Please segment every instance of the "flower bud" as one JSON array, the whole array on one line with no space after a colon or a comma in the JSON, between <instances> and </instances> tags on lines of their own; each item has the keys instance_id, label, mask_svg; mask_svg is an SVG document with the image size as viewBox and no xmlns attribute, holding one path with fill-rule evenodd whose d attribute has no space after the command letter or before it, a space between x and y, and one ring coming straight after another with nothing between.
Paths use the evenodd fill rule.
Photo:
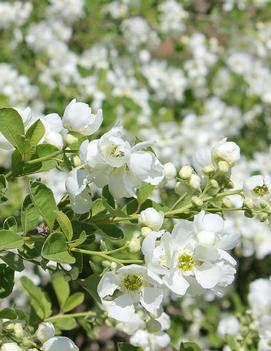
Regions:
<instances>
[{"instance_id":1,"label":"flower bud","mask_svg":"<svg viewBox=\"0 0 271 351\"><path fill-rule=\"evenodd\" d=\"M153 208L147 208L140 213L139 219L139 223L144 225L154 230L158 231L162 227L164 219L164 213L160 211L159 212Z\"/></svg>"},{"instance_id":2,"label":"flower bud","mask_svg":"<svg viewBox=\"0 0 271 351\"><path fill-rule=\"evenodd\" d=\"M230 167L229 168L229 164L225 161L219 161L218 164L219 171L223 173L227 173L228 172Z\"/></svg>"},{"instance_id":3,"label":"flower bud","mask_svg":"<svg viewBox=\"0 0 271 351\"><path fill-rule=\"evenodd\" d=\"M259 220L262 222L266 221L268 218L268 214L266 213L260 213L258 216Z\"/></svg>"},{"instance_id":4,"label":"flower bud","mask_svg":"<svg viewBox=\"0 0 271 351\"><path fill-rule=\"evenodd\" d=\"M69 145L71 145L77 142L78 140L79 139L71 134L67 134L65 138L65 142Z\"/></svg>"},{"instance_id":5,"label":"flower bud","mask_svg":"<svg viewBox=\"0 0 271 351\"><path fill-rule=\"evenodd\" d=\"M23 337L24 335L24 331L23 327L21 323L15 323L14 328L14 333L16 337L17 338L19 339Z\"/></svg>"},{"instance_id":6,"label":"flower bud","mask_svg":"<svg viewBox=\"0 0 271 351\"><path fill-rule=\"evenodd\" d=\"M215 167L212 165L206 165L208 166L204 166L203 169L202 169L205 174L209 174L215 172Z\"/></svg>"},{"instance_id":7,"label":"flower bud","mask_svg":"<svg viewBox=\"0 0 271 351\"><path fill-rule=\"evenodd\" d=\"M196 190L200 190L200 186L201 180L199 176L195 174L192 174L190 178L189 184L192 188Z\"/></svg>"},{"instance_id":8,"label":"flower bud","mask_svg":"<svg viewBox=\"0 0 271 351\"><path fill-rule=\"evenodd\" d=\"M191 166L187 165L184 166L180 169L179 174L180 178L185 179L189 179L191 176L193 172L193 170Z\"/></svg>"},{"instance_id":9,"label":"flower bud","mask_svg":"<svg viewBox=\"0 0 271 351\"><path fill-rule=\"evenodd\" d=\"M138 234L136 235L134 235L131 240L130 240L128 245L129 249L130 252L135 253L140 251L141 247L141 241Z\"/></svg>"},{"instance_id":10,"label":"flower bud","mask_svg":"<svg viewBox=\"0 0 271 351\"><path fill-rule=\"evenodd\" d=\"M171 180L169 179L174 179L177 173L176 168L173 163L169 162L165 164L164 165L164 172L166 179Z\"/></svg>"},{"instance_id":11,"label":"flower bud","mask_svg":"<svg viewBox=\"0 0 271 351\"><path fill-rule=\"evenodd\" d=\"M141 233L143 237L146 237L152 230L148 227L142 227L141 229Z\"/></svg>"},{"instance_id":12,"label":"flower bud","mask_svg":"<svg viewBox=\"0 0 271 351\"><path fill-rule=\"evenodd\" d=\"M225 196L222 200L223 205L227 208L233 207L232 206L232 202L226 197Z\"/></svg>"},{"instance_id":13,"label":"flower bud","mask_svg":"<svg viewBox=\"0 0 271 351\"><path fill-rule=\"evenodd\" d=\"M2 345L1 350L2 351L23 351L19 346L17 343L6 343Z\"/></svg>"},{"instance_id":14,"label":"flower bud","mask_svg":"<svg viewBox=\"0 0 271 351\"><path fill-rule=\"evenodd\" d=\"M66 128L70 131L76 132L86 136L90 135L96 132L99 128L103 120L103 116L101 108L99 109L96 115L91 113L91 109L86 103L76 102L76 98L69 103L64 112L63 119L63 123L65 128Z\"/></svg>"},{"instance_id":15,"label":"flower bud","mask_svg":"<svg viewBox=\"0 0 271 351\"><path fill-rule=\"evenodd\" d=\"M193 196L191 199L192 202L195 206L200 207L203 205L203 201L200 197L196 196Z\"/></svg>"},{"instance_id":16,"label":"flower bud","mask_svg":"<svg viewBox=\"0 0 271 351\"><path fill-rule=\"evenodd\" d=\"M79 351L78 347L73 343L73 341L66 337L65 337L57 336L59 337L55 337L51 338L43 344L43 350L46 351Z\"/></svg>"},{"instance_id":17,"label":"flower bud","mask_svg":"<svg viewBox=\"0 0 271 351\"><path fill-rule=\"evenodd\" d=\"M244 199L244 206L250 209L252 209L254 206L253 200L251 198L247 197Z\"/></svg>"},{"instance_id":18,"label":"flower bud","mask_svg":"<svg viewBox=\"0 0 271 351\"><path fill-rule=\"evenodd\" d=\"M79 157L80 156L75 155L77 156L73 157L73 163L75 167L78 167L82 165L82 163Z\"/></svg>"},{"instance_id":19,"label":"flower bud","mask_svg":"<svg viewBox=\"0 0 271 351\"><path fill-rule=\"evenodd\" d=\"M210 182L211 187L215 189L219 188L219 184L218 183L215 179L211 179Z\"/></svg>"},{"instance_id":20,"label":"flower bud","mask_svg":"<svg viewBox=\"0 0 271 351\"><path fill-rule=\"evenodd\" d=\"M44 322L40 324L39 324L38 328L36 332L36 335L40 342L41 341L43 343L53 337L54 337L55 333L55 329L52 323L48 322Z\"/></svg>"}]
</instances>

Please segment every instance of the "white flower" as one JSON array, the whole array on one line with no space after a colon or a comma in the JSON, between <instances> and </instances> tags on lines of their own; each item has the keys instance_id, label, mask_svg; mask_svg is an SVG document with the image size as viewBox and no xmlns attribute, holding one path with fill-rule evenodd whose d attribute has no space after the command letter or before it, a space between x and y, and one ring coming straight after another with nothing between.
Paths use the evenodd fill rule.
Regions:
<instances>
[{"instance_id":1,"label":"white flower","mask_svg":"<svg viewBox=\"0 0 271 351\"><path fill-rule=\"evenodd\" d=\"M147 274L147 269L142 266L134 264L118 269L116 273L109 272L105 273L98 285L97 291L102 301L104 307L107 311L110 317L123 322L129 321L135 314L135 306L140 305L144 307L149 312L154 315L158 314L163 298L163 292L151 278ZM110 296L112 300L108 300Z\"/></svg>"},{"instance_id":2,"label":"white flower","mask_svg":"<svg viewBox=\"0 0 271 351\"><path fill-rule=\"evenodd\" d=\"M65 337L57 336L59 337L55 337L51 338L43 344L43 350L46 351L79 351L79 348L75 345L73 341L66 337Z\"/></svg>"},{"instance_id":3,"label":"white flower","mask_svg":"<svg viewBox=\"0 0 271 351\"><path fill-rule=\"evenodd\" d=\"M168 334L162 331L154 333L151 333L146 330L138 330L130 339L131 344L132 344L136 346L142 347L144 351L157 351L169 345L170 341L170 338Z\"/></svg>"},{"instance_id":4,"label":"white flower","mask_svg":"<svg viewBox=\"0 0 271 351\"><path fill-rule=\"evenodd\" d=\"M169 328L170 324L170 320L168 315L166 313L162 313L159 318L147 320L147 322L145 318L145 326L140 328L134 333L130 339L131 344L138 346L144 349L144 351L157 351L169 345L170 341L170 338L168 334L163 331Z\"/></svg>"},{"instance_id":5,"label":"white flower","mask_svg":"<svg viewBox=\"0 0 271 351\"><path fill-rule=\"evenodd\" d=\"M40 118L45 128L45 134L42 140L43 143L46 143L51 144L58 148L58 149L62 149L64 145L64 139L66 132L63 126L62 121L59 115L55 113L52 113Z\"/></svg>"},{"instance_id":6,"label":"white flower","mask_svg":"<svg viewBox=\"0 0 271 351\"><path fill-rule=\"evenodd\" d=\"M238 335L238 334L240 330L240 324L238 320L235 316L232 315L230 316L225 317L221 320L220 321L218 327L218 334L221 336L231 335L234 336Z\"/></svg>"},{"instance_id":7,"label":"white flower","mask_svg":"<svg viewBox=\"0 0 271 351\"><path fill-rule=\"evenodd\" d=\"M143 182L154 185L158 185L163 179L164 174L163 167L153 152L142 150L150 145L145 143L140 143L132 147L123 137L123 129L120 127L115 127L99 139L90 142L86 140L81 144L80 151L80 156L81 160L88 168L90 175L94 182L99 187L103 187L108 184L111 194L117 199L124 197L136 197L136 191Z\"/></svg>"},{"instance_id":8,"label":"white flower","mask_svg":"<svg viewBox=\"0 0 271 351\"><path fill-rule=\"evenodd\" d=\"M199 244L203 246L207 246L215 248L219 250L230 250L237 246L239 242L239 235L234 232L226 233L224 231L224 222L221 216L214 214L206 214L203 210L197 215L195 216L194 221L194 230L196 234L196 238Z\"/></svg>"},{"instance_id":9,"label":"white flower","mask_svg":"<svg viewBox=\"0 0 271 351\"><path fill-rule=\"evenodd\" d=\"M139 223L140 223L152 229L152 230L157 231L162 227L164 219L164 213L161 211L158 212L158 211L153 208L147 208L140 213L139 219Z\"/></svg>"},{"instance_id":10,"label":"white flower","mask_svg":"<svg viewBox=\"0 0 271 351\"><path fill-rule=\"evenodd\" d=\"M80 169L73 169L69 174L68 178L66 180L66 189L69 195L72 207L75 213L82 214L87 212L91 209L92 199L90 194L90 190L88 186L88 177L85 171Z\"/></svg>"},{"instance_id":11,"label":"white flower","mask_svg":"<svg viewBox=\"0 0 271 351\"><path fill-rule=\"evenodd\" d=\"M236 243L235 238L224 236L221 232L223 228L223 221L218 215L206 215L202 212L196 216L193 223L185 220L179 220L175 226L171 235L167 232L163 231L150 233L144 240L142 246L142 251L144 255L148 270L148 274L154 279L161 284L165 284L171 291L178 295L184 295L189 287L191 293L199 293L204 289L211 289L217 293L224 287L230 284L233 280L235 271L234 266L236 262L225 250L233 247Z\"/></svg>"},{"instance_id":12,"label":"white flower","mask_svg":"<svg viewBox=\"0 0 271 351\"><path fill-rule=\"evenodd\" d=\"M227 139L223 139L218 143L209 148L209 147L202 148L195 152L193 156L193 163L198 173L202 173L203 169L207 167L214 167L216 170L221 161L226 163L228 167L233 167L240 158L240 148L236 143L232 142L228 142Z\"/></svg>"},{"instance_id":13,"label":"white flower","mask_svg":"<svg viewBox=\"0 0 271 351\"><path fill-rule=\"evenodd\" d=\"M246 180L244 186L244 191L246 197L252 198L256 205L263 201L270 201L271 197L271 177L267 175L263 176L264 175L255 175Z\"/></svg>"},{"instance_id":14,"label":"white flower","mask_svg":"<svg viewBox=\"0 0 271 351\"><path fill-rule=\"evenodd\" d=\"M240 149L238 145L236 143L232 142L228 142L226 138L212 148L212 156L213 158L216 162L220 160L226 161L230 166L233 166L240 158Z\"/></svg>"},{"instance_id":15,"label":"white flower","mask_svg":"<svg viewBox=\"0 0 271 351\"><path fill-rule=\"evenodd\" d=\"M6 343L2 345L1 350L2 351L22 351L22 350L17 343Z\"/></svg>"},{"instance_id":16,"label":"white flower","mask_svg":"<svg viewBox=\"0 0 271 351\"><path fill-rule=\"evenodd\" d=\"M54 337L55 333L55 329L53 324L49 322L44 322L40 324L39 324L38 328L36 332L36 335L39 340L40 341L44 343L44 342L53 337Z\"/></svg>"},{"instance_id":17,"label":"white flower","mask_svg":"<svg viewBox=\"0 0 271 351\"><path fill-rule=\"evenodd\" d=\"M66 108L64 112L63 119L63 123L65 127L70 131L79 133L86 136L90 135L94 133L98 130L102 123L103 119L102 111L103 110L99 109L96 115L91 113L91 109L88 104L76 101L76 99L73 99Z\"/></svg>"}]
</instances>

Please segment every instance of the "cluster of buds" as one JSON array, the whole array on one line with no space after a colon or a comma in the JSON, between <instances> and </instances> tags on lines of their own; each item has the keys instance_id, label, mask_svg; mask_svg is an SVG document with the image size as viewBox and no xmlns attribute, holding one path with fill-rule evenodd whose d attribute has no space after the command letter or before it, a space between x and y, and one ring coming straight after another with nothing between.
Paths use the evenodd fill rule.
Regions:
<instances>
[{"instance_id":1,"label":"cluster of buds","mask_svg":"<svg viewBox=\"0 0 271 351\"><path fill-rule=\"evenodd\" d=\"M1 337L0 341L1 351L36 351L40 350L49 351L79 351L76 345L68 338L59 336L55 336L55 329L52 323L48 322L44 322L39 325L37 330L35 331L33 327L27 325L25 321L13 320L2 320L1 323L0 337Z\"/></svg>"}]
</instances>

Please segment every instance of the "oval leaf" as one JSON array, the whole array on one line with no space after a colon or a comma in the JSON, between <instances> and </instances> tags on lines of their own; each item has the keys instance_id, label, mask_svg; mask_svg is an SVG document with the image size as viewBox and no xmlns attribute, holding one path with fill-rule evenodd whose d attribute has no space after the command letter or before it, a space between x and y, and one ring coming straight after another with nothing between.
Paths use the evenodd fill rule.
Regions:
<instances>
[{"instance_id":1,"label":"oval leaf","mask_svg":"<svg viewBox=\"0 0 271 351\"><path fill-rule=\"evenodd\" d=\"M49 235L44 244L42 250L42 255L45 259L55 261L55 262L67 264L71 264L75 263L75 258L71 255L69 254L66 239L63 233L59 233L57 232Z\"/></svg>"},{"instance_id":2,"label":"oval leaf","mask_svg":"<svg viewBox=\"0 0 271 351\"><path fill-rule=\"evenodd\" d=\"M56 213L58 210L55 201L54 196L52 192L46 185L39 182L35 182L31 184L30 190L30 194L33 204L43 218L46 223L49 227L52 230L56 217Z\"/></svg>"}]
</instances>

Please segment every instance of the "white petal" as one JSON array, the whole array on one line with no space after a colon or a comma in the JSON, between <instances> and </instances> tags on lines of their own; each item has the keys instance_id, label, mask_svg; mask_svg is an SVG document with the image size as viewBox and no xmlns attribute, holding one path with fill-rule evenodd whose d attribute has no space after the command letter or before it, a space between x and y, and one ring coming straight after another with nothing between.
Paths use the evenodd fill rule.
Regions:
<instances>
[{"instance_id":1,"label":"white petal","mask_svg":"<svg viewBox=\"0 0 271 351\"><path fill-rule=\"evenodd\" d=\"M151 257L154 249L155 247L156 240L161 237L164 233L165 232L163 229L162 231L156 232L154 231L147 235L142 244L141 250L144 256L146 256L145 259L147 258L147 259Z\"/></svg>"},{"instance_id":2,"label":"white petal","mask_svg":"<svg viewBox=\"0 0 271 351\"><path fill-rule=\"evenodd\" d=\"M164 278L164 282L167 287L173 292L178 295L179 295L183 296L186 292L189 286L189 284L185 278L180 274L178 272L174 272L174 274L169 277Z\"/></svg>"},{"instance_id":3,"label":"white petal","mask_svg":"<svg viewBox=\"0 0 271 351\"><path fill-rule=\"evenodd\" d=\"M193 233L193 223L189 221L185 220L178 220L173 229L171 236L173 240L176 244L177 245L184 246L187 241L188 240L192 237Z\"/></svg>"},{"instance_id":4,"label":"white petal","mask_svg":"<svg viewBox=\"0 0 271 351\"><path fill-rule=\"evenodd\" d=\"M221 274L221 270L217 265L213 265L208 263L204 263L196 270L195 271L195 276L198 282L203 288L208 289L214 288L219 282L220 280Z\"/></svg>"},{"instance_id":5,"label":"white petal","mask_svg":"<svg viewBox=\"0 0 271 351\"><path fill-rule=\"evenodd\" d=\"M142 295L140 301L143 307L148 311L153 314L157 314L163 300L163 292L161 289L157 288L149 287L145 287L142 292Z\"/></svg>"},{"instance_id":6,"label":"white petal","mask_svg":"<svg viewBox=\"0 0 271 351\"><path fill-rule=\"evenodd\" d=\"M119 280L115 273L109 272L108 272L104 274L97 287L97 290L98 294L101 298L102 299L106 296L110 295L111 296L116 290L119 286Z\"/></svg>"},{"instance_id":7,"label":"white petal","mask_svg":"<svg viewBox=\"0 0 271 351\"><path fill-rule=\"evenodd\" d=\"M164 176L164 170L162 165L153 153L149 152L140 151L138 152L133 152L130 157L128 164L128 166L132 174L142 181L149 183L153 185L157 185L163 180Z\"/></svg>"},{"instance_id":8,"label":"white petal","mask_svg":"<svg viewBox=\"0 0 271 351\"><path fill-rule=\"evenodd\" d=\"M134 305L133 307L133 302L129 294L123 294L117 298L112 301L103 301L103 304L107 311L110 317L111 317L119 321L127 322L131 319L135 312Z\"/></svg>"},{"instance_id":9,"label":"white petal","mask_svg":"<svg viewBox=\"0 0 271 351\"><path fill-rule=\"evenodd\" d=\"M208 231L218 233L223 231L224 223L223 218L216 214L207 214L206 215L204 211L202 211L197 215L195 216L194 220L194 224L196 232L204 231Z\"/></svg>"}]
</instances>

